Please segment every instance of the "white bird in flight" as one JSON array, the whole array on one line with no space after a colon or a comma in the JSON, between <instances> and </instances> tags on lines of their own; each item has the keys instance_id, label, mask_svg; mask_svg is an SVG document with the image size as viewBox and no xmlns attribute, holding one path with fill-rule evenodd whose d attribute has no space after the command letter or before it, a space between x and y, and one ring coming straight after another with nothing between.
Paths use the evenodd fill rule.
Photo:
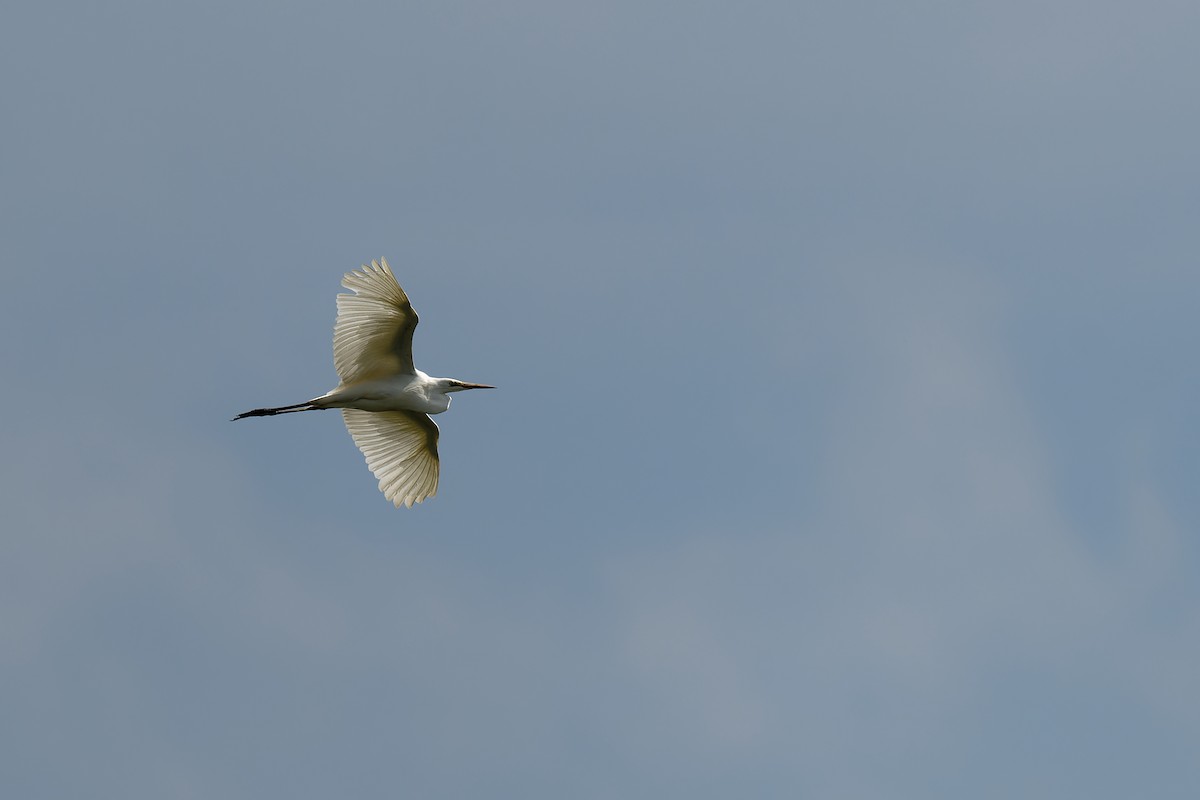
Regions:
<instances>
[{"instance_id":1,"label":"white bird in flight","mask_svg":"<svg viewBox=\"0 0 1200 800\"><path fill-rule=\"evenodd\" d=\"M418 317L384 258L345 275L341 284L355 294L337 294L338 312L334 332L334 363L341 382L335 389L306 402L288 406L255 409L238 415L233 419L336 408L341 409L346 426L378 481L381 492L396 506L410 506L436 494L439 478L438 427L429 415L445 412L451 404L450 392L495 387L453 379L432 377L414 367L411 346Z\"/></svg>"}]
</instances>

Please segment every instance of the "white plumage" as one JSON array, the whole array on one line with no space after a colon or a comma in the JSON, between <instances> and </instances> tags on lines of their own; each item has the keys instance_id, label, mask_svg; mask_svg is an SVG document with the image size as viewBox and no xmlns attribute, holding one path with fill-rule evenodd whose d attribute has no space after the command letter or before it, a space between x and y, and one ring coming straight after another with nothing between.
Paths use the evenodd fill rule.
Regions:
<instances>
[{"instance_id":1,"label":"white plumage","mask_svg":"<svg viewBox=\"0 0 1200 800\"><path fill-rule=\"evenodd\" d=\"M445 378L430 377L414 367L411 348L418 317L384 258L345 275L341 284L355 293L337 295L338 312L334 333L334 363L341 382L335 389L309 401L289 406L255 409L239 415L234 419L334 408L340 408L346 425L388 501L409 507L437 493L440 468L437 446L440 429L429 415L444 412L450 405L452 391L495 387Z\"/></svg>"}]
</instances>

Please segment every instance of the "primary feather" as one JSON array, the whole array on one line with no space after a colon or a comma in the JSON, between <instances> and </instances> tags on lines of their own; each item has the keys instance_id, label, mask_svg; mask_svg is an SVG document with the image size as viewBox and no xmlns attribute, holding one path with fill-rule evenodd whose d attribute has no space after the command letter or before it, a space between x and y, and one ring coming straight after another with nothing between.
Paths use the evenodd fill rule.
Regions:
<instances>
[{"instance_id":1,"label":"primary feather","mask_svg":"<svg viewBox=\"0 0 1200 800\"><path fill-rule=\"evenodd\" d=\"M408 507L436 494L440 470L437 449L439 430L435 422L425 413L407 411L370 412L347 408L342 410L344 421L355 443L364 455L369 468L379 481L379 487L387 499L398 507L403 504Z\"/></svg>"},{"instance_id":2,"label":"primary feather","mask_svg":"<svg viewBox=\"0 0 1200 800\"><path fill-rule=\"evenodd\" d=\"M337 295L338 312L334 333L334 363L343 385L393 374L415 374L411 350L413 334L419 319L406 294L396 280L384 258L345 275L342 285L355 293Z\"/></svg>"}]
</instances>

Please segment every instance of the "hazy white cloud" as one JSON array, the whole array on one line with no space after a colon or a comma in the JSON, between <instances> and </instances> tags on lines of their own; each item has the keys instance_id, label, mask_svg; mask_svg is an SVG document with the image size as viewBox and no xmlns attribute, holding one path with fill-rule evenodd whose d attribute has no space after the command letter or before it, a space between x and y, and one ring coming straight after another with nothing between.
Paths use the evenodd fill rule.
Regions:
<instances>
[{"instance_id":1,"label":"hazy white cloud","mask_svg":"<svg viewBox=\"0 0 1200 800\"><path fill-rule=\"evenodd\" d=\"M615 571L615 589L623 598L626 658L671 730L657 732L680 763L717 753L749 764L763 760L832 788L851 775L867 797L895 788L893 771L918 773L961 758L973 738L1002 746L975 715L1011 684L1032 699L1064 683L1096 685L1122 702L1154 702L1157 725L1195 730L1200 693L1168 677L1183 664L1198 668L1193 610L1163 626L1158 606L1169 602L1194 610L1194 592L1180 594L1171 553L1180 547L1178 532L1154 491L1144 484L1130 484L1131 516L1123 526L1124 556L1113 559L1087 531L1073 529L1060 510L1043 444L1031 425L1002 334L1004 299L977 271L907 266L902 270L845 264L836 282L844 293L835 324L859 331L853 345L841 352L850 368L838 386L827 451L818 469L820 505L792 522L705 531L665 553L643 557ZM1013 765L1000 787L1041 792L1052 776L1037 765ZM886 765L871 779L860 765L880 761Z\"/></svg>"}]
</instances>

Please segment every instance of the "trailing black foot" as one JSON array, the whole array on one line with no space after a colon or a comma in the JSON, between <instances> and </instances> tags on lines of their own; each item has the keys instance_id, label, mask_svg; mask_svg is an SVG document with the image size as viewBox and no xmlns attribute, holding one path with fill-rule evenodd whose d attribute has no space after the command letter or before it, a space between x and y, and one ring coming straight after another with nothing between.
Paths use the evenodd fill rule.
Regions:
<instances>
[{"instance_id":1,"label":"trailing black foot","mask_svg":"<svg viewBox=\"0 0 1200 800\"><path fill-rule=\"evenodd\" d=\"M314 409L316 407L309 402L288 406L269 408L260 408L241 413L230 421L235 421L246 417L267 416L271 416L284 413L292 413Z\"/></svg>"}]
</instances>

